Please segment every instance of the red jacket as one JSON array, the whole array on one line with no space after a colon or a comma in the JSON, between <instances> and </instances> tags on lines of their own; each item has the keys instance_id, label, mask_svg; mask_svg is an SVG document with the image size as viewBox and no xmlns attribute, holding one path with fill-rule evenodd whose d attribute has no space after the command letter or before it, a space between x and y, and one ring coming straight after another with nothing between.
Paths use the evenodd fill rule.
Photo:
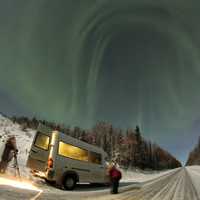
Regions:
<instances>
[{"instance_id":1,"label":"red jacket","mask_svg":"<svg viewBox=\"0 0 200 200\"><path fill-rule=\"evenodd\" d=\"M114 167L113 166L109 172L109 176L112 178L120 180L122 176L121 173L117 168Z\"/></svg>"}]
</instances>

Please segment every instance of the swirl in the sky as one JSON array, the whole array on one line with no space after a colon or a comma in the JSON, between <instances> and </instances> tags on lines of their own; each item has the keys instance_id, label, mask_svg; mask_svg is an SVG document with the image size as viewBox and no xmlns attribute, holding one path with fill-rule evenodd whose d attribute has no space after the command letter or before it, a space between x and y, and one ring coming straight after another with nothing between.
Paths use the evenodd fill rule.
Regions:
<instances>
[{"instance_id":1,"label":"swirl in the sky","mask_svg":"<svg viewBox=\"0 0 200 200\"><path fill-rule=\"evenodd\" d=\"M190 73L198 73L199 53L190 35L184 27L184 22L176 11L171 8L166 8L162 5L154 5L146 3L133 3L126 1L121 1L121 3L116 3L113 7L108 3L97 8L88 18L80 30L81 43L80 54L81 56L79 69L84 71L85 75L87 76L86 91L86 102L88 113L88 118L93 119L97 104L95 102L97 101L98 85L102 83L99 80L100 72L101 68L105 68L102 63L106 55L106 51L113 39L121 35L123 40L123 33L146 32L152 32L161 37L167 38L172 48L171 54L176 53L174 56L175 61L174 66L168 66L168 68L165 75L160 75L165 81L164 86L160 89L170 97L168 102L175 110L175 118L185 114L183 113L184 107L187 102L184 99L188 89L187 84L187 77ZM145 127L145 121L147 123L142 115L146 114L144 110L145 103L144 98L146 91L141 89L141 91L137 93L138 102L134 105L128 105L137 107L136 112L132 114L135 115L131 120ZM160 108L160 111L163 112L162 116L167 122L170 115L166 114L165 109ZM137 81L138 87L143 84L143 79L133 81L134 85ZM180 81L185 81L178 89L176 83L176 79ZM176 68L177 74L173 74L173 68ZM154 92L153 96L160 96L160 94ZM185 108L186 112L190 112L190 109ZM169 55L165 55L166 58L171 56L169 51ZM155 49L152 47L152 51L158 51ZM172 127L176 127L180 125L172 125ZM172 119L170 123L175 119L171 116ZM123 68L123 63L121 63L121 67ZM191 72L187 74L188 70ZM149 89L149 85L146 89ZM192 88L195 90L198 88ZM153 75L151 78L154 79Z\"/></svg>"},{"instance_id":2,"label":"swirl in the sky","mask_svg":"<svg viewBox=\"0 0 200 200\"><path fill-rule=\"evenodd\" d=\"M1 111L13 114L34 116L72 126L91 127L99 120L105 120L111 122L115 126L125 128L139 124L145 135L166 145L172 137L180 138L180 135L187 138L191 130L197 134L197 130L192 128L199 122L200 116L198 109L200 100L199 86L200 74L200 43L199 39L200 29L197 22L199 17L199 5L197 1L181 1L171 0L167 1L135 0L94 0L58 1L49 0L39 1L23 1L17 2L4 1L0 7L0 83ZM192 142L185 145L188 149ZM173 150L174 146L168 148Z\"/></svg>"}]
</instances>

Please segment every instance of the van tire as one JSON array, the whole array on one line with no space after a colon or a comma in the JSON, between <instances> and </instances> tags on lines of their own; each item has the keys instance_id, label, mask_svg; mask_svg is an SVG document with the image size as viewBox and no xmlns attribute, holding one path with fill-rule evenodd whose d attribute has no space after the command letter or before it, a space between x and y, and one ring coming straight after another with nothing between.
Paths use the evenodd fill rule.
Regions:
<instances>
[{"instance_id":1,"label":"van tire","mask_svg":"<svg viewBox=\"0 0 200 200\"><path fill-rule=\"evenodd\" d=\"M73 190L75 188L77 181L76 182L76 177L72 175L67 175L64 180L63 185L66 191L67 190Z\"/></svg>"}]
</instances>

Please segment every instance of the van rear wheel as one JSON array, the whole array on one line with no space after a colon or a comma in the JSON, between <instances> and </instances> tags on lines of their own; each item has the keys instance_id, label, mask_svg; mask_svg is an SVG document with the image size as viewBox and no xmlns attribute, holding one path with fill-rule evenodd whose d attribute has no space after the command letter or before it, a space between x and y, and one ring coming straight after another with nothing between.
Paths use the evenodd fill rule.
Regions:
<instances>
[{"instance_id":1,"label":"van rear wheel","mask_svg":"<svg viewBox=\"0 0 200 200\"><path fill-rule=\"evenodd\" d=\"M76 178L73 176L66 176L65 180L64 181L63 185L66 190L73 190L75 188L76 184Z\"/></svg>"}]
</instances>

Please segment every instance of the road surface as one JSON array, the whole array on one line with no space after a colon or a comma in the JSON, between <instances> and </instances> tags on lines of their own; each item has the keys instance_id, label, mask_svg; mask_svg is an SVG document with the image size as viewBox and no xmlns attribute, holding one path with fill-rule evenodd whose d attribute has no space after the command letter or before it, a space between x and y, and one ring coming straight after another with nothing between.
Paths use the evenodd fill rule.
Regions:
<instances>
[{"instance_id":1,"label":"road surface","mask_svg":"<svg viewBox=\"0 0 200 200\"><path fill-rule=\"evenodd\" d=\"M120 187L120 193L116 195L109 194L109 188L94 186L90 186L86 185L78 186L75 191L64 191L48 186L43 186L43 190L40 194L39 191L32 191L20 189L13 188L6 186L0 185L0 200L12 200L16 199L25 200L79 200L128 200L200 200L200 165L195 167L191 167L176 169L171 171L151 180L141 183L122 183Z\"/></svg>"},{"instance_id":2,"label":"road surface","mask_svg":"<svg viewBox=\"0 0 200 200\"><path fill-rule=\"evenodd\" d=\"M168 174L162 176L153 180L143 183L142 187L138 190L134 189L117 195L117 198L113 196L108 196L104 199L113 200L118 200L116 199L123 200L200 200L200 172L199 167L194 168L190 167L186 168L182 168L177 170L175 170ZM103 200L103 198L97 198L98 200L102 199Z\"/></svg>"}]
</instances>

